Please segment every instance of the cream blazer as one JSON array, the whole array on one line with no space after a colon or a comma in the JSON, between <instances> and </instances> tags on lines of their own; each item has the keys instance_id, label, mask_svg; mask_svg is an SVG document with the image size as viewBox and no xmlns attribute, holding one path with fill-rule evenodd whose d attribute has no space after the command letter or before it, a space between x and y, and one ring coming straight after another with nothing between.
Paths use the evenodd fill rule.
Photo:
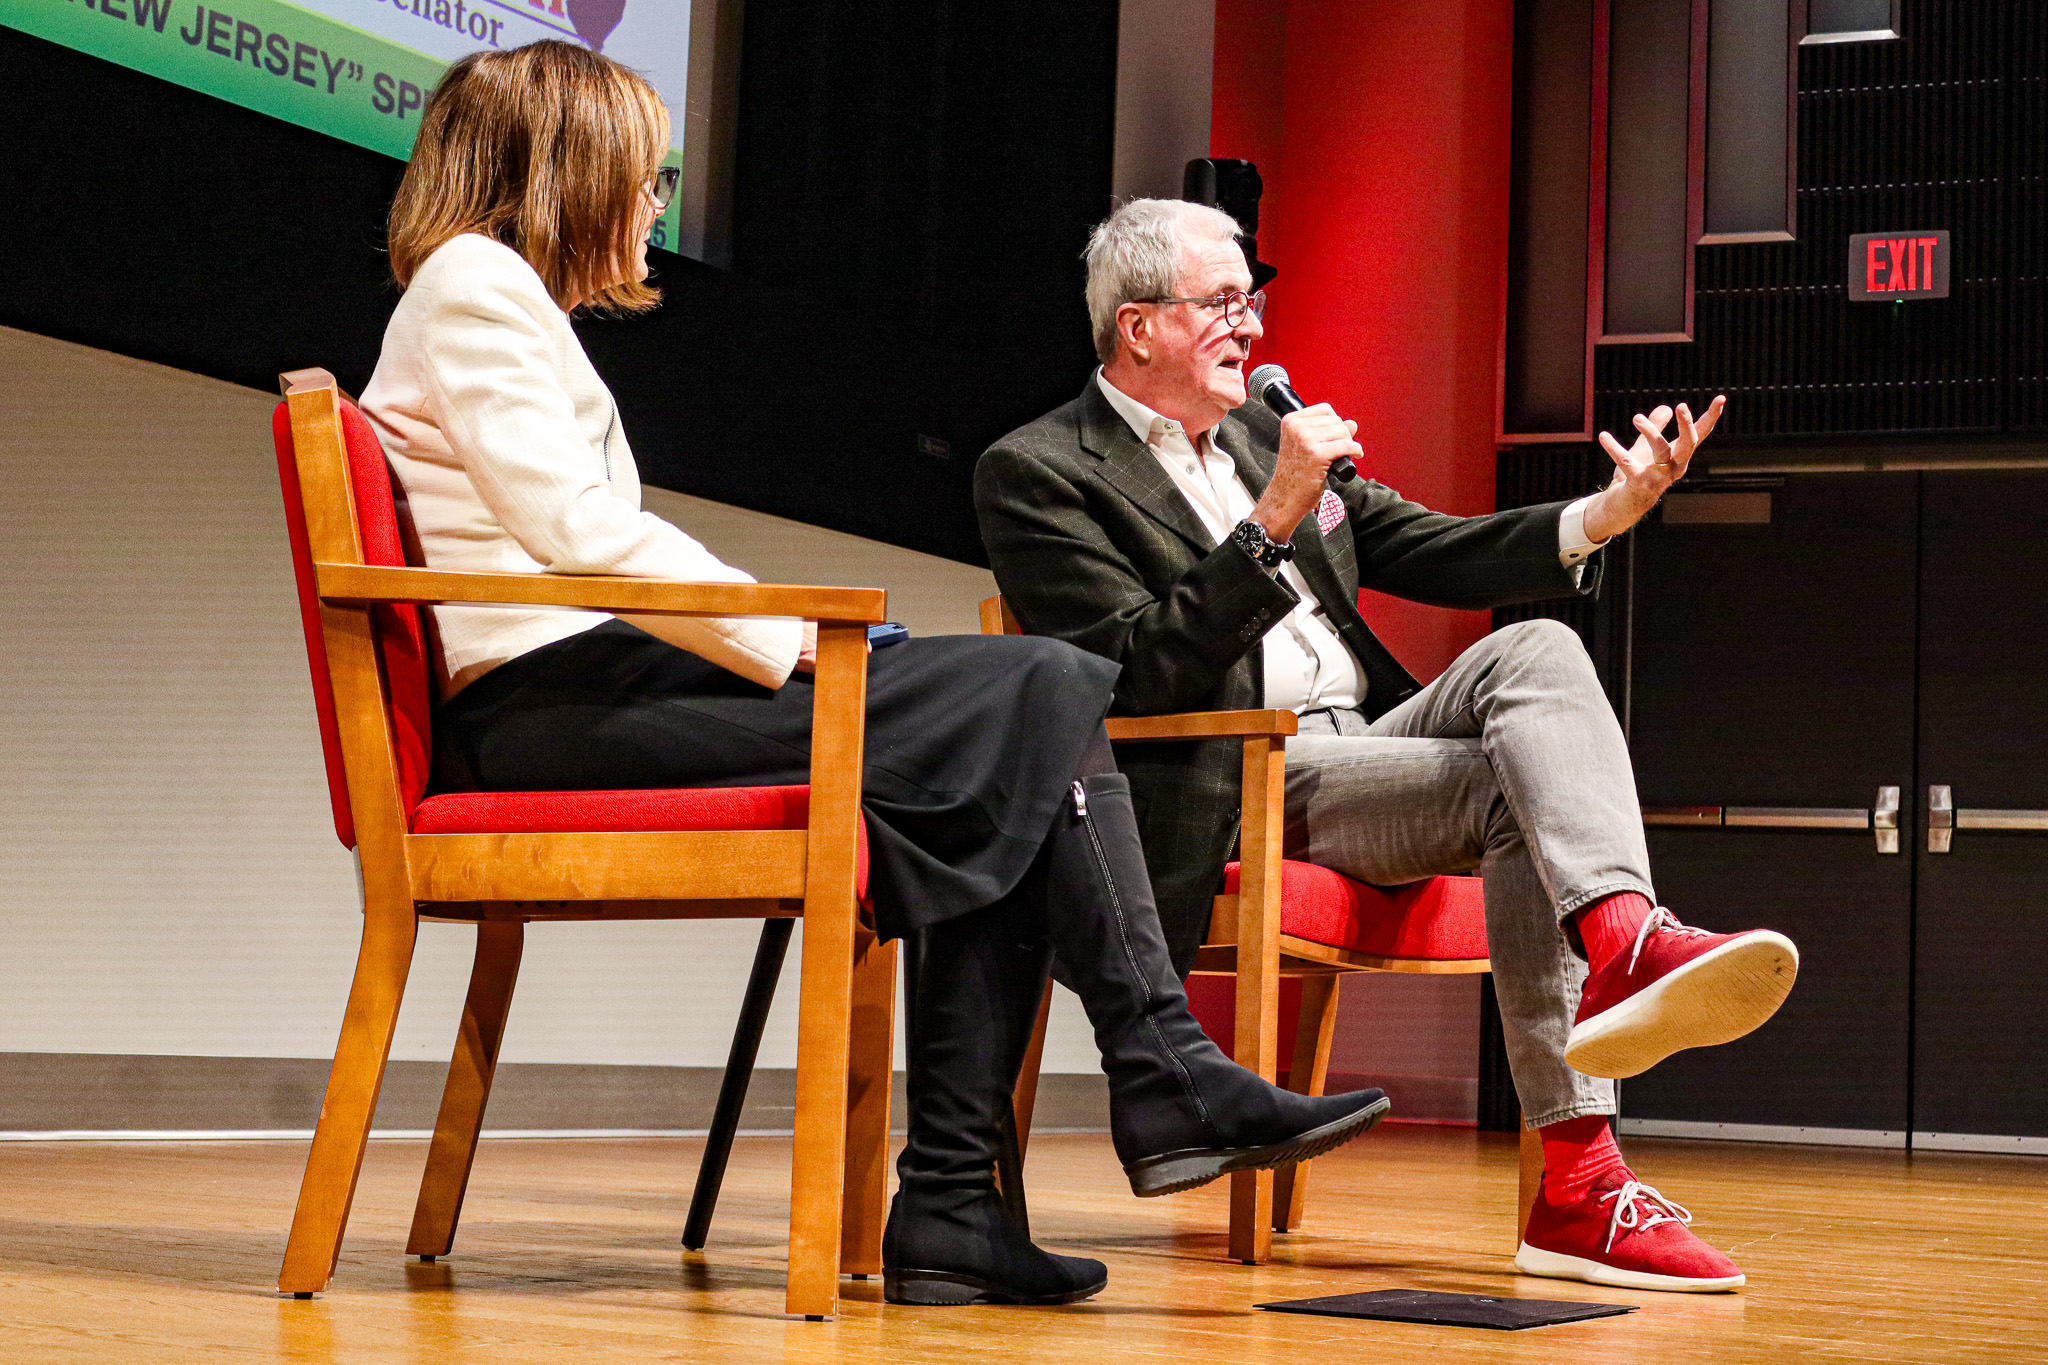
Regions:
<instances>
[{"instance_id":1,"label":"cream blazer","mask_svg":"<svg viewBox=\"0 0 2048 1365\"><path fill-rule=\"evenodd\" d=\"M537 274L516 251L486 237L466 233L441 246L421 265L387 327L378 364L361 401L403 489L426 566L457 571L623 575L748 584L751 576L722 562L687 534L640 508L640 481L612 397ZM503 662L611 619L597 612L433 607L444 695L451 695ZM785 683L801 650L802 623L791 618L696 618L627 616L634 625L766 687Z\"/></svg>"}]
</instances>

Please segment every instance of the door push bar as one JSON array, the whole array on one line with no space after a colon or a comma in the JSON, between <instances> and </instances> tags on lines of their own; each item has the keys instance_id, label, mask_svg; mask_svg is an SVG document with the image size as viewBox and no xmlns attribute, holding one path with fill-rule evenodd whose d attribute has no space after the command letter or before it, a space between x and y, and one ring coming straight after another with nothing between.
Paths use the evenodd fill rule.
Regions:
<instances>
[{"instance_id":1,"label":"door push bar","mask_svg":"<svg viewBox=\"0 0 2048 1365\"><path fill-rule=\"evenodd\" d=\"M1953 806L1952 789L1949 785L1931 785L1928 790L1928 849L1930 853L1945 854L1951 852L1953 835L1957 829L2048 832L2048 810L2002 809L1988 808L1958 809Z\"/></svg>"},{"instance_id":2,"label":"door push bar","mask_svg":"<svg viewBox=\"0 0 2048 1365\"><path fill-rule=\"evenodd\" d=\"M1877 853L1894 855L1900 852L1901 787L1879 787L1874 808L1702 806L1642 807L1644 826L1667 827L1704 827L1874 830Z\"/></svg>"}]
</instances>

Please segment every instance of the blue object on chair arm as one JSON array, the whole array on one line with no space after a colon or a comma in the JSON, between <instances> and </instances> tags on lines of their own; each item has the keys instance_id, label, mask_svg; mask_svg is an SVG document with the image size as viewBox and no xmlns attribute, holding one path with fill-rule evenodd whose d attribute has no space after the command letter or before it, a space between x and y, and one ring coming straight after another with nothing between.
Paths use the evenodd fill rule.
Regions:
<instances>
[{"instance_id":1,"label":"blue object on chair arm","mask_svg":"<svg viewBox=\"0 0 2048 1365\"><path fill-rule=\"evenodd\" d=\"M910 638L910 632L907 627L892 621L868 626L867 631L868 639L871 649L881 649L904 642Z\"/></svg>"}]
</instances>

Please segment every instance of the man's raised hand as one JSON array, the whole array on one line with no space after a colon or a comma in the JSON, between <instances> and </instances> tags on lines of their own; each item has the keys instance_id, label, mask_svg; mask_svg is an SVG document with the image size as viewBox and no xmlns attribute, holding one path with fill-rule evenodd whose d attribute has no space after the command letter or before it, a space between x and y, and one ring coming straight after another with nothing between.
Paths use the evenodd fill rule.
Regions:
<instances>
[{"instance_id":1,"label":"man's raised hand","mask_svg":"<svg viewBox=\"0 0 2048 1365\"><path fill-rule=\"evenodd\" d=\"M1601 431L1599 441L1616 466L1616 476L1584 510L1584 534L1597 544L1625 531L1649 511L1674 482L1683 477L1695 451L1717 425L1726 403L1725 395L1716 396L1705 413L1696 421L1687 405L1659 406L1647 415L1637 414L1632 421L1639 435L1633 444L1625 449L1611 433ZM1676 439L1666 439L1665 433L1675 415L1677 422Z\"/></svg>"}]
</instances>

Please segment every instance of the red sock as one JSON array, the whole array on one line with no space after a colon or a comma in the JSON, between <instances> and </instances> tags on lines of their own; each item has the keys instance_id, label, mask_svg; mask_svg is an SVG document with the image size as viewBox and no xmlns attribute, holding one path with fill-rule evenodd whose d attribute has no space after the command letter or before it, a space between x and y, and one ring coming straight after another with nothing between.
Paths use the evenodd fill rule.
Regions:
<instances>
[{"instance_id":1,"label":"red sock","mask_svg":"<svg viewBox=\"0 0 2048 1365\"><path fill-rule=\"evenodd\" d=\"M1542 1179L1544 1194L1553 1205L1564 1206L1582 1199L1597 1180L1613 1171L1627 1169L1606 1116L1592 1115L1551 1124L1539 1129L1546 1164Z\"/></svg>"},{"instance_id":2,"label":"red sock","mask_svg":"<svg viewBox=\"0 0 2048 1365\"><path fill-rule=\"evenodd\" d=\"M1631 951L1642 924L1655 908L1649 900L1638 893L1624 892L1607 897L1576 913L1572 918L1585 945L1590 966L1597 970L1618 954Z\"/></svg>"}]
</instances>

